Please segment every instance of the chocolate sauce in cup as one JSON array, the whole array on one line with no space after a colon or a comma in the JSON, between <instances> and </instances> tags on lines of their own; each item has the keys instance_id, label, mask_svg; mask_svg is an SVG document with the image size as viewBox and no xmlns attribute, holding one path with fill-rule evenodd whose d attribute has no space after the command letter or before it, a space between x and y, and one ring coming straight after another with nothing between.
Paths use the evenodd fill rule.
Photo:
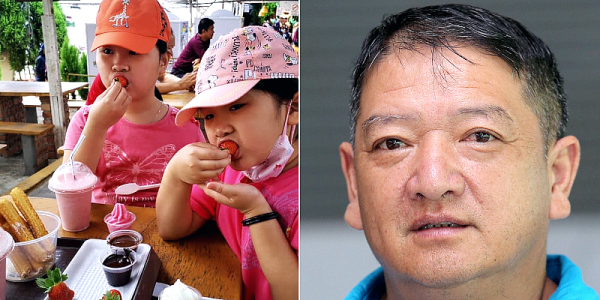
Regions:
<instances>
[{"instance_id":1,"label":"chocolate sauce in cup","mask_svg":"<svg viewBox=\"0 0 600 300\"><path fill-rule=\"evenodd\" d=\"M130 250L125 250L124 253L109 253L102 256L100 260L107 280L109 285L116 287L125 285L129 283L132 271L133 266L136 261L136 257L134 252Z\"/></svg>"},{"instance_id":2,"label":"chocolate sauce in cup","mask_svg":"<svg viewBox=\"0 0 600 300\"><path fill-rule=\"evenodd\" d=\"M118 230L111 233L107 236L106 240L110 247L112 251L117 251L123 253L122 249L127 249L135 251L140 243L141 243L143 239L141 234L139 232L132 230Z\"/></svg>"}]
</instances>

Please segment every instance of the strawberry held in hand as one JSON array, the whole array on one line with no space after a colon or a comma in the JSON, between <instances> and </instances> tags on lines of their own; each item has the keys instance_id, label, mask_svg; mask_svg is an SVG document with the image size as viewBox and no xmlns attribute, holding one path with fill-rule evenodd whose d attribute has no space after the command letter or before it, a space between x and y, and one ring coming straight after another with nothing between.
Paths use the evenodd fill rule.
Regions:
<instances>
[{"instance_id":1,"label":"strawberry held in hand","mask_svg":"<svg viewBox=\"0 0 600 300\"><path fill-rule=\"evenodd\" d=\"M123 87L127 87L128 86L128 82L126 78L123 76L115 76L113 80L120 83Z\"/></svg>"},{"instance_id":2,"label":"strawberry held in hand","mask_svg":"<svg viewBox=\"0 0 600 300\"><path fill-rule=\"evenodd\" d=\"M74 296L74 291L69 288L64 282L67 278L67 274L63 274L59 268L55 268L52 270L47 270L47 278L37 278L36 283L39 287L43 288L48 295L49 300L72 300Z\"/></svg>"},{"instance_id":3,"label":"strawberry held in hand","mask_svg":"<svg viewBox=\"0 0 600 300\"><path fill-rule=\"evenodd\" d=\"M232 156L237 150L238 148L238 146L235 142L231 141L224 141L219 145L219 149L220 148L223 150L227 149Z\"/></svg>"},{"instance_id":4,"label":"strawberry held in hand","mask_svg":"<svg viewBox=\"0 0 600 300\"><path fill-rule=\"evenodd\" d=\"M101 300L122 300L122 296L120 292L119 291L115 289L112 289L108 291L102 296Z\"/></svg>"}]
</instances>

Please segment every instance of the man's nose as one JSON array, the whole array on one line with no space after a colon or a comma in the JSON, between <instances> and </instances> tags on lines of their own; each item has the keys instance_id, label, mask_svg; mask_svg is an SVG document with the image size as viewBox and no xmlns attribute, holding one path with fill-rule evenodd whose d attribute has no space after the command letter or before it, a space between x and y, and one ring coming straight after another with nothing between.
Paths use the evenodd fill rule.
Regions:
<instances>
[{"instance_id":1,"label":"man's nose","mask_svg":"<svg viewBox=\"0 0 600 300\"><path fill-rule=\"evenodd\" d=\"M416 149L412 169L412 173L407 185L407 191L412 199L421 199L438 200L446 196L460 196L464 192L465 186L465 182L461 168L458 153L455 144L450 141L438 138L431 138L422 141Z\"/></svg>"}]
</instances>

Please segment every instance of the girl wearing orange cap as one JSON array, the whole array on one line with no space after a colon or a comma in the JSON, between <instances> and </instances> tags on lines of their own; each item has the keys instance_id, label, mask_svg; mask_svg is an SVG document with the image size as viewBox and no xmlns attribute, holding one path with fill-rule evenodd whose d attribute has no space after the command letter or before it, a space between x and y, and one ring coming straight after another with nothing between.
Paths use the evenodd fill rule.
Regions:
<instances>
[{"instance_id":1,"label":"girl wearing orange cap","mask_svg":"<svg viewBox=\"0 0 600 300\"><path fill-rule=\"evenodd\" d=\"M74 116L68 128L64 146L65 151L64 162L68 161L73 148L81 137L85 136L79 149L74 155L74 159L87 165L98 177L98 183L92 193L92 202L113 204L118 202L139 206L155 206L157 190L145 190L129 195L117 195L114 190L122 184L133 183L140 185L147 185L160 182L167 163L176 152L187 144L205 140L197 122L189 122L183 127L174 126L177 110L158 100L154 93L154 87L159 74L167 65L167 45L170 35L170 25L167 15L157 1L137 0L103 0L100 5L96 23L96 34L91 50L96 52L96 60L102 82L108 89L98 96L94 104L82 107Z\"/></svg>"}]
</instances>

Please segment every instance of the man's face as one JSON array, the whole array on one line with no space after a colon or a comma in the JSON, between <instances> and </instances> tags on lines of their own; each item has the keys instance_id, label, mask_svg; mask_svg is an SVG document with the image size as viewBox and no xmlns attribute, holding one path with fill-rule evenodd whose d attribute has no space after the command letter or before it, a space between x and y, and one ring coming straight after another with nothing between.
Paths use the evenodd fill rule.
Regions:
<instances>
[{"instance_id":1,"label":"man's face","mask_svg":"<svg viewBox=\"0 0 600 300\"><path fill-rule=\"evenodd\" d=\"M212 25L206 30L202 30L202 32L201 36L202 40L206 41L212 39L214 34L214 25Z\"/></svg>"},{"instance_id":2,"label":"man's face","mask_svg":"<svg viewBox=\"0 0 600 300\"><path fill-rule=\"evenodd\" d=\"M172 57L173 53L172 51L176 44L176 39L174 34L172 33L169 40L167 47L167 52L169 52Z\"/></svg>"},{"instance_id":3,"label":"man's face","mask_svg":"<svg viewBox=\"0 0 600 300\"><path fill-rule=\"evenodd\" d=\"M508 65L499 58L483 54L471 48L459 48L459 53L474 63L469 62L446 50L432 56L430 49L421 49L421 53L408 51L389 54L375 65L366 78L361 98L361 108L357 121L354 150L347 144L339 149L343 160L352 161L344 166L345 176L355 176L354 184L349 182L349 190L355 189L359 209L348 209L346 219L351 226L364 231L372 250L386 272L386 280L404 281L432 287L446 287L501 272L514 272L532 259L536 264L545 257L545 247L549 218L552 171L545 158L543 140L538 119L525 102L522 87Z\"/></svg>"}]
</instances>

